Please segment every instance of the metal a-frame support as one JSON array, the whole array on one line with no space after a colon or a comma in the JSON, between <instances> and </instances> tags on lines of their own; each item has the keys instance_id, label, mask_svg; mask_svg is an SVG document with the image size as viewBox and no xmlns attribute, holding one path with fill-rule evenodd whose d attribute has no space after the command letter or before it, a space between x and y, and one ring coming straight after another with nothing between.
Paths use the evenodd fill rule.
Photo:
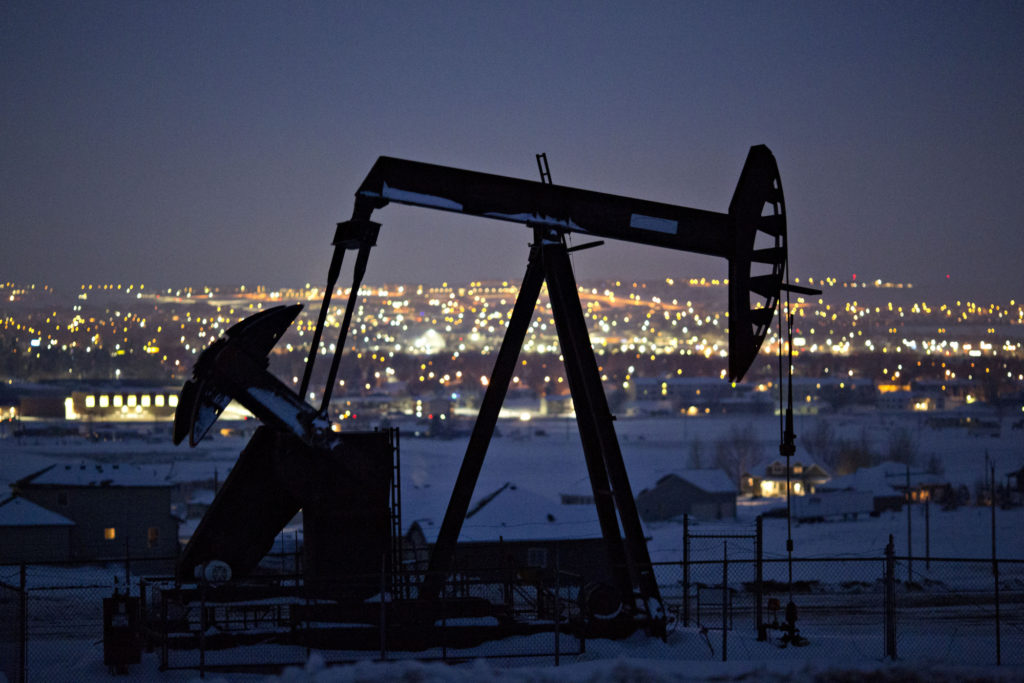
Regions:
<instances>
[{"instance_id":1,"label":"metal a-frame support","mask_svg":"<svg viewBox=\"0 0 1024 683\"><path fill-rule=\"evenodd\" d=\"M455 548L499 414L513 374L543 283L547 281L552 310L574 406L602 534L606 542L612 577L628 612L641 610L658 624L662 617L660 596L615 431L586 326L563 232L549 227L533 226L534 236L528 264L504 339L503 339L442 525L431 555L428 572L420 591L420 599L433 600L440 594L452 564Z\"/></svg>"}]
</instances>

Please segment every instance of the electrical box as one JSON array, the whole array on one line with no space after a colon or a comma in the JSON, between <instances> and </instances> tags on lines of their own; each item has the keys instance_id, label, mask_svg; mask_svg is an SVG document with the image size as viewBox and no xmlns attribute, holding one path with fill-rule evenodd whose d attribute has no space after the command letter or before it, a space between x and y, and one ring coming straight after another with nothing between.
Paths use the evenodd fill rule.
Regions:
<instances>
[{"instance_id":1,"label":"electrical box","mask_svg":"<svg viewBox=\"0 0 1024 683\"><path fill-rule=\"evenodd\" d=\"M113 597L103 598L103 628L104 664L120 673L126 672L128 665L140 663L141 658L141 642L139 636L139 624L140 612L139 598L115 593Z\"/></svg>"}]
</instances>

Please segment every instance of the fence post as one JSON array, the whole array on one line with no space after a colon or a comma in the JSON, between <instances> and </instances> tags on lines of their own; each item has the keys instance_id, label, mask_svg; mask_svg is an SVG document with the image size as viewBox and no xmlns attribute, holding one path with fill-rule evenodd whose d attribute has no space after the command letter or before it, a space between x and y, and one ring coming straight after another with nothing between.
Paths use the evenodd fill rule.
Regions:
<instances>
[{"instance_id":1,"label":"fence post","mask_svg":"<svg viewBox=\"0 0 1024 683\"><path fill-rule=\"evenodd\" d=\"M728 563L727 540L723 540L723 558L722 581L722 661L727 662L727 644L728 622L728 600L729 596L728 589Z\"/></svg>"},{"instance_id":2,"label":"fence post","mask_svg":"<svg viewBox=\"0 0 1024 683\"><path fill-rule=\"evenodd\" d=\"M894 661L897 657L896 643L895 596L896 592L895 583L895 565L893 537L890 533L888 544L885 549L884 582L884 627L885 657Z\"/></svg>"},{"instance_id":3,"label":"fence post","mask_svg":"<svg viewBox=\"0 0 1024 683\"><path fill-rule=\"evenodd\" d=\"M127 532L128 525L126 520L125 547L124 567L125 577L125 592L128 597L131 593L131 561L129 545L129 536Z\"/></svg>"},{"instance_id":4,"label":"fence post","mask_svg":"<svg viewBox=\"0 0 1024 683\"><path fill-rule=\"evenodd\" d=\"M153 652L152 638L149 635L149 625L150 619L148 613L148 606L147 602L148 596L147 580L143 576L139 581L139 603L140 607L139 618L139 624L144 629L146 652Z\"/></svg>"},{"instance_id":5,"label":"fence post","mask_svg":"<svg viewBox=\"0 0 1024 683\"><path fill-rule=\"evenodd\" d=\"M380 661L387 661L387 642L386 638L387 620L386 591L387 587L386 574L387 558L386 554L382 554L381 559L380 584L379 641L380 639Z\"/></svg>"},{"instance_id":6,"label":"fence post","mask_svg":"<svg viewBox=\"0 0 1024 683\"><path fill-rule=\"evenodd\" d=\"M991 468L991 534L992 556L992 569L994 580L994 589L996 644L996 664L1001 666L1001 626L999 582L999 575L996 540L996 493L994 464Z\"/></svg>"},{"instance_id":7,"label":"fence post","mask_svg":"<svg viewBox=\"0 0 1024 683\"><path fill-rule=\"evenodd\" d=\"M205 577L200 578L200 622L199 645L199 672L200 678L205 679L205 656L206 652L205 643L205 636L207 628L206 593L206 588Z\"/></svg>"},{"instance_id":8,"label":"fence post","mask_svg":"<svg viewBox=\"0 0 1024 683\"><path fill-rule=\"evenodd\" d=\"M995 613L995 630L996 664L1001 666L1001 627L1000 604L1000 596L999 577L998 560L993 557L994 589Z\"/></svg>"},{"instance_id":9,"label":"fence post","mask_svg":"<svg viewBox=\"0 0 1024 683\"><path fill-rule=\"evenodd\" d=\"M690 619L690 611L689 598L690 586L689 533L688 514L684 514L683 525L683 596L682 600L683 614L683 626L688 628Z\"/></svg>"},{"instance_id":10,"label":"fence post","mask_svg":"<svg viewBox=\"0 0 1024 683\"><path fill-rule=\"evenodd\" d=\"M161 628L162 632L161 649L161 662L159 668L160 671L167 671L169 662L168 623L167 589L161 589L160 593L161 599Z\"/></svg>"},{"instance_id":11,"label":"fence post","mask_svg":"<svg viewBox=\"0 0 1024 683\"><path fill-rule=\"evenodd\" d=\"M555 548L555 585L554 608L554 664L557 668L560 663L560 631L559 627L560 621L560 611L561 607L560 600L560 546L556 541Z\"/></svg>"},{"instance_id":12,"label":"fence post","mask_svg":"<svg viewBox=\"0 0 1024 683\"><path fill-rule=\"evenodd\" d=\"M19 683L25 683L27 680L28 662L28 599L27 576L27 566L23 562L20 566L19 579L20 596L19 597L20 602L19 627L21 637L19 645L20 649L20 662Z\"/></svg>"},{"instance_id":13,"label":"fence post","mask_svg":"<svg viewBox=\"0 0 1024 683\"><path fill-rule=\"evenodd\" d=\"M755 563L755 618L757 633L757 641L762 642L767 640L767 633L764 622L763 613L763 516L757 515L756 522Z\"/></svg>"},{"instance_id":14,"label":"fence post","mask_svg":"<svg viewBox=\"0 0 1024 683\"><path fill-rule=\"evenodd\" d=\"M925 554L926 570L930 570L930 495L925 501Z\"/></svg>"}]
</instances>

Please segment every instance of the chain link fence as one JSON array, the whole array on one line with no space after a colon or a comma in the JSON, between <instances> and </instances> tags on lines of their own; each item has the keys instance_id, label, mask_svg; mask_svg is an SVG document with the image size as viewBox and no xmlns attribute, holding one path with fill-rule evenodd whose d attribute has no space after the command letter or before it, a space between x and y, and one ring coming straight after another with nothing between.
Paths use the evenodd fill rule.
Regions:
<instances>
[{"instance_id":1,"label":"chain link fence","mask_svg":"<svg viewBox=\"0 0 1024 683\"><path fill-rule=\"evenodd\" d=\"M995 664L1024 665L1024 560L1001 560L997 562L955 558L930 559L895 557L895 656L900 659L918 659L938 663L984 665Z\"/></svg>"},{"instance_id":2,"label":"chain link fence","mask_svg":"<svg viewBox=\"0 0 1024 683\"><path fill-rule=\"evenodd\" d=\"M25 680L24 673L26 634L27 626L25 622L26 614L26 594L21 585L15 586L0 581L0 673L6 676L8 681L21 683Z\"/></svg>"},{"instance_id":3,"label":"chain link fence","mask_svg":"<svg viewBox=\"0 0 1024 683\"><path fill-rule=\"evenodd\" d=\"M446 598L478 601L478 605L505 605L520 631L499 640L474 642L475 637L498 626L493 617L471 612L439 622L435 640L413 649L392 600L416 587L409 577L384 576L383 597L370 598L361 615L343 615L324 602L303 598L301 592L276 597L254 593L245 600L221 600L216 593L181 593L171 581L133 576L122 566L26 566L22 583L20 567L0 567L0 670L12 681L67 681L105 672L103 599L128 590L141 601L138 644L146 670L176 669L265 671L305 661L314 649L329 663L369 659L435 659L451 661L488 657L506 664L570 662L585 658L639 657L691 660L746 660L815 659L876 662L888 659L960 665L1024 664L1024 561L918 557L825 558L767 558L757 563L753 541L733 538L700 540L707 546L698 559L654 565L668 625L665 639L650 637L641 631L621 640L586 636L580 607L582 586L569 576L551 575L512 582L481 576L461 576L447 587ZM271 581L279 587L298 586L298 579L278 576ZM787 606L795 604L795 640ZM358 646L338 649L339 635Z\"/></svg>"}]
</instances>

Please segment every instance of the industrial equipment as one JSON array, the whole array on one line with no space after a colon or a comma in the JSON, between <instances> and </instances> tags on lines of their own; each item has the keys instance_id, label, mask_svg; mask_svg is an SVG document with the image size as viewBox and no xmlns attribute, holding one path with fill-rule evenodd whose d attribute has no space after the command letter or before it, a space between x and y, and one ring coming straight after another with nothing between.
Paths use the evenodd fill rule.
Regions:
<instances>
[{"instance_id":1,"label":"industrial equipment","mask_svg":"<svg viewBox=\"0 0 1024 683\"><path fill-rule=\"evenodd\" d=\"M401 613L426 624L459 612L443 594L460 532L542 285L546 282L613 583L589 589L626 633L640 626L655 634L664 634L665 614L578 295L569 253L604 242L568 247L566 236L572 233L727 258L729 275L729 379L739 382L758 354L783 290L810 291L786 284L787 236L784 198L776 160L766 146L751 147L726 214L553 185L544 162L536 182L387 157L379 158L357 191L351 220L338 224L327 283L299 392L295 392L268 373L266 356L300 310L296 305L266 310L239 323L202 353L183 389L176 416L174 439L196 445L231 399L238 400L264 423L246 448L184 552L178 574L186 578L211 561L227 562L236 580L251 573L280 530L301 507L304 513L308 587L318 596L340 601L363 601L381 590L364 578L394 565L401 524L397 519L397 434L390 432L334 432L326 414L370 250L376 243L381 225L370 220L373 212L395 203L523 224L533 232L526 270L425 575L418 577ZM304 401L343 258L347 250L357 251L351 290L319 409Z\"/></svg>"}]
</instances>

